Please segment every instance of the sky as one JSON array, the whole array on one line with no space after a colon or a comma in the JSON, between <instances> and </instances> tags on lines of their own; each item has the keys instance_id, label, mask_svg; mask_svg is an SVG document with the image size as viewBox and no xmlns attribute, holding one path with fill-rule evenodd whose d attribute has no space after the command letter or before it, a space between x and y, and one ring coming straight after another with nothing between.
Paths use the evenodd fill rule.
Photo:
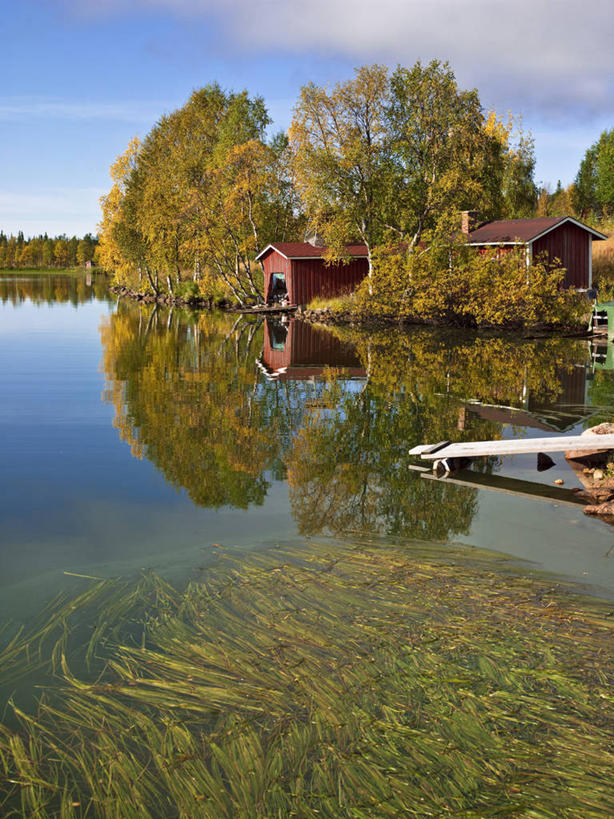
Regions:
<instances>
[{"instance_id":1,"label":"sky","mask_svg":"<svg viewBox=\"0 0 614 819\"><path fill-rule=\"evenodd\" d=\"M246 90L264 97L276 131L288 127L300 88L309 81L331 86L352 76L354 67L374 63L412 65L417 61L448 60L461 88L478 88L484 109L521 116L524 130L532 132L535 142L537 183L554 188L559 178L565 186L572 182L584 153L604 129L614 128L614 0L341 0L126 0L0 0L0 230L27 235L95 232L100 216L99 197L111 187L107 168L134 135L144 136L160 116L184 104L193 90L215 81L228 90Z\"/></svg>"}]
</instances>

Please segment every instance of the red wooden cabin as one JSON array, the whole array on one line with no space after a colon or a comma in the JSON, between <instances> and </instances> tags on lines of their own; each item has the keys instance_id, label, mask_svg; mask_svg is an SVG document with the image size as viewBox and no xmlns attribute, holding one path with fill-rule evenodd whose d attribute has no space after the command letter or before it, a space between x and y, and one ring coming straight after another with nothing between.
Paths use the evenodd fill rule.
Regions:
<instances>
[{"instance_id":1,"label":"red wooden cabin","mask_svg":"<svg viewBox=\"0 0 614 819\"><path fill-rule=\"evenodd\" d=\"M353 291L367 274L368 270L367 246L360 244L347 246L347 250L350 260L346 263L326 264L323 258L326 248L315 246L308 242L284 242L269 244L256 258L262 262L264 270L264 293L266 303L285 301L291 305L306 305L316 296L328 298Z\"/></svg>"},{"instance_id":2,"label":"red wooden cabin","mask_svg":"<svg viewBox=\"0 0 614 819\"><path fill-rule=\"evenodd\" d=\"M527 266L538 257L544 257L549 264L558 260L567 271L563 287L584 290L592 288L592 241L607 239L605 235L579 222L571 217L550 217L493 221L483 223L471 231L468 218L469 211L463 214L463 229L469 238L467 243L480 249L496 247L505 250L520 246L526 249Z\"/></svg>"}]
</instances>

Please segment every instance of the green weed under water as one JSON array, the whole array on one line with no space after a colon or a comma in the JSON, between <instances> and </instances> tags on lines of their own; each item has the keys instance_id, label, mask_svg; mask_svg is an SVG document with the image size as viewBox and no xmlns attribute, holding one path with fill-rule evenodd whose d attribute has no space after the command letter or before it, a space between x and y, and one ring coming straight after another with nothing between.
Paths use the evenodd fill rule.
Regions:
<instances>
[{"instance_id":1,"label":"green weed under water","mask_svg":"<svg viewBox=\"0 0 614 819\"><path fill-rule=\"evenodd\" d=\"M80 598L59 600L29 634L19 633L0 656L0 684L12 683L35 666L55 672L55 684L46 685L33 712L14 703L0 732L0 811L4 816L119 817L334 817L441 816L602 817L614 815L614 726L611 604L580 599L545 580L511 574L494 558L453 547L442 556L435 548L404 549L364 542L354 547L311 543L309 552L293 547L244 558L238 569L228 557L181 593L152 574L137 583L93 582Z\"/></svg>"}]
</instances>

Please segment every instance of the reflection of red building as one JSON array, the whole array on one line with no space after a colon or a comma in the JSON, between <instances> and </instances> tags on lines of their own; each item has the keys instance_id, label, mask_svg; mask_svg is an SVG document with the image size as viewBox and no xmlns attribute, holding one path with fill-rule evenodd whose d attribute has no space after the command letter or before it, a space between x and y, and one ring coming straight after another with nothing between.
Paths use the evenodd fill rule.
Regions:
<instances>
[{"instance_id":1,"label":"reflection of red building","mask_svg":"<svg viewBox=\"0 0 614 819\"><path fill-rule=\"evenodd\" d=\"M292 318L286 324L266 318L264 333L264 347L261 365L268 377L283 380L305 380L322 375L326 367L342 370L343 376L351 378L366 378L366 370L362 367L353 345L343 342L327 331Z\"/></svg>"},{"instance_id":2,"label":"reflection of red building","mask_svg":"<svg viewBox=\"0 0 614 819\"><path fill-rule=\"evenodd\" d=\"M286 300L292 305L307 305L315 296L328 298L353 291L368 273L367 249L365 245L351 245L346 248L349 258L347 263L326 264L322 256L327 248L315 246L308 242L293 242L289 243L274 243L267 246L257 257L263 264L264 272L264 289L266 302Z\"/></svg>"},{"instance_id":3,"label":"reflection of red building","mask_svg":"<svg viewBox=\"0 0 614 819\"><path fill-rule=\"evenodd\" d=\"M470 425L470 415L476 415L484 420L554 432L568 431L598 411L586 405L587 371L586 365L580 365L569 369L560 369L557 374L561 385L561 392L553 402L538 401L528 394L522 407L483 404L477 401L464 403L459 412L458 428L463 429Z\"/></svg>"}]
</instances>

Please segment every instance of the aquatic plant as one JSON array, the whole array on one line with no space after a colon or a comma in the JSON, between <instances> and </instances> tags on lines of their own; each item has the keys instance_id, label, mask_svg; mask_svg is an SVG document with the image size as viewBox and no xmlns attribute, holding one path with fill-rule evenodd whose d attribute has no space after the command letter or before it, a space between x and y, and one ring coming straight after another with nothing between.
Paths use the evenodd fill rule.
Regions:
<instances>
[{"instance_id":1,"label":"aquatic plant","mask_svg":"<svg viewBox=\"0 0 614 819\"><path fill-rule=\"evenodd\" d=\"M583 599L547 579L518 574L505 559L459 546L389 545L364 540L351 546L332 541L272 550L235 561L232 552L181 592L151 573L136 583L96 581L78 598L59 600L31 632L16 635L0 657L0 686L44 663L58 678L46 686L34 711L15 698L0 733L0 807L4 816L189 817L311 817L460 816L597 817L614 815L614 719L611 603Z\"/></svg>"}]
</instances>

